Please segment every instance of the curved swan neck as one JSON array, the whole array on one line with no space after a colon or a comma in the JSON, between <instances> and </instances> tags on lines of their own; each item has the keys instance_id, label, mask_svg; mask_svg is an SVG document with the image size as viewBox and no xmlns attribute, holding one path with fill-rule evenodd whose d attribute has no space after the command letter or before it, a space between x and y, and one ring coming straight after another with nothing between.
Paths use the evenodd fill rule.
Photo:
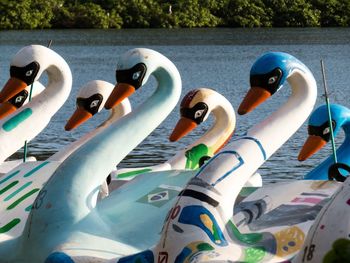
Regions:
<instances>
[{"instance_id":1,"label":"curved swan neck","mask_svg":"<svg viewBox=\"0 0 350 263\"><path fill-rule=\"evenodd\" d=\"M51 118L59 109L64 103L68 97L72 86L72 76L68 65L65 60L53 51L44 49L42 51L46 60L50 60L50 64L43 69L48 75L48 85L42 93L33 98L31 102L28 103L14 114L0 122L3 129L0 130L0 161L2 161L23 146L24 141L29 141L32 139L44 129L49 122ZM17 123L15 128L9 131L4 128L6 123L14 122L19 115L26 116L29 114L31 115L18 123ZM3 132L5 136L1 136Z\"/></svg>"},{"instance_id":2,"label":"curved swan neck","mask_svg":"<svg viewBox=\"0 0 350 263\"><path fill-rule=\"evenodd\" d=\"M257 138L264 146L267 156L267 158L273 154L278 148L282 146L284 142L294 134L304 122L309 115L312 109L316 99L317 93L316 83L311 73L311 72L299 69L294 69L290 76L287 79L292 89L292 93L288 101L266 119L249 130L248 135ZM276 135L271 141L271 136L275 134Z\"/></svg>"},{"instance_id":3,"label":"curved swan neck","mask_svg":"<svg viewBox=\"0 0 350 263\"><path fill-rule=\"evenodd\" d=\"M201 145L205 145L208 149L208 156L211 156L220 150L230 138L234 130L235 125L236 121L235 114L234 110L232 106L223 96L218 94L213 95L212 101L218 102L213 106L212 112L214 116L214 121L210 128L198 139L193 143L188 146L183 150L179 152L167 162L171 165L171 169L184 169L186 162L186 152L196 146Z\"/></svg>"},{"instance_id":4,"label":"curved swan neck","mask_svg":"<svg viewBox=\"0 0 350 263\"><path fill-rule=\"evenodd\" d=\"M118 163L149 134L162 122L175 106L180 97L181 87L181 78L175 66L165 57L161 57L159 66L153 73L159 84L156 90L147 101L146 101L135 110L116 123L114 123L92 138L67 158L57 170L44 187L49 190L46 200L56 203L55 209L49 216L45 211L37 210L31 215L38 214L39 221L52 222L56 221L55 217L59 218L59 221L68 222L79 220L88 214L91 208L90 206L95 200L86 201L86 198L99 188L100 185L114 168L116 163ZM67 205L67 202L76 204L73 206ZM66 202L56 201L57 200L67 200Z\"/></svg>"},{"instance_id":5,"label":"curved swan neck","mask_svg":"<svg viewBox=\"0 0 350 263\"><path fill-rule=\"evenodd\" d=\"M215 189L220 193L220 205L223 218L228 221L232 214L232 208L237 197L241 189L250 177L266 160L294 134L307 118L311 112L317 96L317 89L316 82L311 72L303 68L295 68L288 79L293 92L286 103L260 123L251 128L245 136L235 141L218 154L219 158L208 163L196 176L211 185L215 185ZM232 185L234 188L227 188L227 185ZM220 167L220 169L214 169L214 167ZM208 169L209 175L205 174ZM226 174L229 170L233 171Z\"/></svg>"}]
</instances>

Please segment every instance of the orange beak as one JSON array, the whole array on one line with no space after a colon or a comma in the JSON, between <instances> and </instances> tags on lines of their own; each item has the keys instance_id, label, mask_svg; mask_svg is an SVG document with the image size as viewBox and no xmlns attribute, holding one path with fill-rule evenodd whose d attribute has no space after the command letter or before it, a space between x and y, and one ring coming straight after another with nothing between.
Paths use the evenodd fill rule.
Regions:
<instances>
[{"instance_id":1,"label":"orange beak","mask_svg":"<svg viewBox=\"0 0 350 263\"><path fill-rule=\"evenodd\" d=\"M109 109L113 108L126 98L130 96L135 92L135 87L129 84L123 83L117 83L114 89L109 97L106 102L104 107L107 109Z\"/></svg>"},{"instance_id":2,"label":"orange beak","mask_svg":"<svg viewBox=\"0 0 350 263\"><path fill-rule=\"evenodd\" d=\"M11 77L7 82L4 87L0 93L0 103L7 101L17 94L23 90L27 87L27 84L23 81L19 79Z\"/></svg>"},{"instance_id":3,"label":"orange beak","mask_svg":"<svg viewBox=\"0 0 350 263\"><path fill-rule=\"evenodd\" d=\"M327 142L319 136L313 135L309 135L309 136L303 146L298 156L298 160L301 161L303 161L307 159L322 148Z\"/></svg>"},{"instance_id":4,"label":"orange beak","mask_svg":"<svg viewBox=\"0 0 350 263\"><path fill-rule=\"evenodd\" d=\"M196 127L197 127L197 123L187 118L183 117L182 116L176 125L172 133L169 138L170 141L172 142L176 141L180 139L186 135Z\"/></svg>"},{"instance_id":5,"label":"orange beak","mask_svg":"<svg viewBox=\"0 0 350 263\"><path fill-rule=\"evenodd\" d=\"M7 101L6 101L0 104L0 119L2 119L9 115L17 110L17 109L14 105Z\"/></svg>"},{"instance_id":6,"label":"orange beak","mask_svg":"<svg viewBox=\"0 0 350 263\"><path fill-rule=\"evenodd\" d=\"M69 120L65 126L65 130L68 131L74 129L86 121L93 116L91 113L80 107L78 107Z\"/></svg>"},{"instance_id":7,"label":"orange beak","mask_svg":"<svg viewBox=\"0 0 350 263\"><path fill-rule=\"evenodd\" d=\"M271 94L270 92L262 88L258 87L252 87L248 92L238 108L238 114L243 115L253 110L259 105L272 95Z\"/></svg>"}]
</instances>

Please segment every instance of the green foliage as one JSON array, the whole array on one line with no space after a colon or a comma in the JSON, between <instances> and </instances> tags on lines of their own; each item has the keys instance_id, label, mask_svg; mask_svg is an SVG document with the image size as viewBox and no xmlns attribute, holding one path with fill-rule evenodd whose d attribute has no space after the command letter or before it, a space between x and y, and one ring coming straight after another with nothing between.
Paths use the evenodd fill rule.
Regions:
<instances>
[{"instance_id":1,"label":"green foliage","mask_svg":"<svg viewBox=\"0 0 350 263\"><path fill-rule=\"evenodd\" d=\"M126 0L120 0L122 1L117 1L115 5L112 9L116 13L122 18L123 22L123 27L128 28L146 28L153 27L151 28L164 27L172 27L174 24L173 20L169 13L167 13L163 10L164 6L157 1L151 0L136 0L132 1Z\"/></svg>"},{"instance_id":2,"label":"green foliage","mask_svg":"<svg viewBox=\"0 0 350 263\"><path fill-rule=\"evenodd\" d=\"M253 1L245 0L230 0L227 4L226 11L224 14L224 18L228 26L233 27L270 27L272 24L271 18L272 13L272 9L270 7L266 7L261 0L251 0Z\"/></svg>"},{"instance_id":3,"label":"green foliage","mask_svg":"<svg viewBox=\"0 0 350 263\"><path fill-rule=\"evenodd\" d=\"M25 29L46 28L50 28L50 21L53 16L53 9L52 7L56 5L55 1L51 0L44 1L38 0L22 0L12 1L0 0L0 29Z\"/></svg>"},{"instance_id":4,"label":"green foliage","mask_svg":"<svg viewBox=\"0 0 350 263\"><path fill-rule=\"evenodd\" d=\"M350 26L350 0L344 0L210 0L56 0L0 0L0 29L30 29L53 28L163 28L186 27L215 27L219 26L234 27L287 27L344 26Z\"/></svg>"},{"instance_id":5,"label":"green foliage","mask_svg":"<svg viewBox=\"0 0 350 263\"><path fill-rule=\"evenodd\" d=\"M214 7L212 1L204 0L196 0L188 1L184 0L182 1L176 1L172 6L172 15L175 15L176 26L183 27L215 27L220 23L220 19L212 14L209 9Z\"/></svg>"},{"instance_id":6,"label":"green foliage","mask_svg":"<svg viewBox=\"0 0 350 263\"><path fill-rule=\"evenodd\" d=\"M85 4L71 5L67 7L63 6L56 8L55 16L52 23L54 28L109 28L110 20L108 15L105 10L103 10L100 6L93 3L87 3Z\"/></svg>"},{"instance_id":7,"label":"green foliage","mask_svg":"<svg viewBox=\"0 0 350 263\"><path fill-rule=\"evenodd\" d=\"M319 10L315 10L310 3L306 0L286 0L282 1L278 0L265 0L267 6L273 10L272 21L273 21L272 25L276 27L302 27L319 26L319 22L320 12Z\"/></svg>"}]
</instances>

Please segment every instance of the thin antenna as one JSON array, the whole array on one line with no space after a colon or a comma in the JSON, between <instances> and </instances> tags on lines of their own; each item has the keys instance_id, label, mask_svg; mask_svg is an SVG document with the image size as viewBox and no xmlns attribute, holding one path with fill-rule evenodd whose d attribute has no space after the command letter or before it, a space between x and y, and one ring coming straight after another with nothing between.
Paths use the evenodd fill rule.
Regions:
<instances>
[{"instance_id":1,"label":"thin antenna","mask_svg":"<svg viewBox=\"0 0 350 263\"><path fill-rule=\"evenodd\" d=\"M326 103L328 112L328 116L330 131L332 147L334 163L337 163L337 158L335 145L334 134L333 130L331 113L329 99L327 86L325 74L325 69L323 60L321 58L321 65L323 80L325 95Z\"/></svg>"},{"instance_id":2,"label":"thin antenna","mask_svg":"<svg viewBox=\"0 0 350 263\"><path fill-rule=\"evenodd\" d=\"M27 156L27 140L25 140L24 145L24 149L23 162L26 162ZM32 82L30 89L28 101L30 102L32 99L33 84ZM52 43L52 39L51 41L50 39L47 45L48 48L50 48Z\"/></svg>"}]
</instances>

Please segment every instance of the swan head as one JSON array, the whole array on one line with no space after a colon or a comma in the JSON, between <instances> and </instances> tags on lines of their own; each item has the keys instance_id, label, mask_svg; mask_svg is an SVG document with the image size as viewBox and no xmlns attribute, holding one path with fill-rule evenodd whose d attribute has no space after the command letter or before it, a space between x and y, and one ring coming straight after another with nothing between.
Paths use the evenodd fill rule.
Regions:
<instances>
[{"instance_id":1,"label":"swan head","mask_svg":"<svg viewBox=\"0 0 350 263\"><path fill-rule=\"evenodd\" d=\"M30 98L30 92L32 97L34 97L42 92L45 88L41 83L37 81L33 83L33 86L28 86L23 90L19 92L12 97L7 101L4 102L0 104L0 119L2 119L11 114L29 102Z\"/></svg>"},{"instance_id":2,"label":"swan head","mask_svg":"<svg viewBox=\"0 0 350 263\"><path fill-rule=\"evenodd\" d=\"M54 52L46 47L39 45L31 45L23 48L18 51L13 58L10 65L10 77L3 89L0 93L0 103L7 101L22 91L33 83L38 80L42 73L49 65L50 55Z\"/></svg>"},{"instance_id":3,"label":"swan head","mask_svg":"<svg viewBox=\"0 0 350 263\"><path fill-rule=\"evenodd\" d=\"M144 48L135 48L124 53L118 62L117 66L116 75L117 84L116 84L115 88L105 104L105 109L110 109L114 107L119 103L125 98L128 97L147 82L150 76L157 68L159 64L160 60L164 59L165 57L156 51Z\"/></svg>"},{"instance_id":4,"label":"swan head","mask_svg":"<svg viewBox=\"0 0 350 263\"><path fill-rule=\"evenodd\" d=\"M94 80L89 82L82 86L77 95L76 104L76 110L67 122L65 126L65 130L69 131L77 127L83 123L102 110L104 105L112 91L115 86L110 83L105 81L99 80Z\"/></svg>"},{"instance_id":5,"label":"swan head","mask_svg":"<svg viewBox=\"0 0 350 263\"><path fill-rule=\"evenodd\" d=\"M186 94L182 100L180 106L180 118L173 131L169 138L169 140L173 142L178 140L183 137L203 122L208 118L209 114L213 108L213 100L212 100L214 92L213 90L205 88L199 88L191 91Z\"/></svg>"},{"instance_id":6,"label":"swan head","mask_svg":"<svg viewBox=\"0 0 350 263\"><path fill-rule=\"evenodd\" d=\"M327 105L322 105L315 110L311 115L309 119L308 128L308 137L303 146L298 156L298 161L303 161L307 159L322 148L331 138L331 133L329 122L328 108ZM350 116L350 110L342 105L335 104L331 104L330 107L331 119L334 136L336 136L343 125L349 120Z\"/></svg>"},{"instance_id":7,"label":"swan head","mask_svg":"<svg viewBox=\"0 0 350 263\"><path fill-rule=\"evenodd\" d=\"M238 109L238 113L241 115L245 114L253 110L281 88L291 73L295 65L300 62L294 57L286 53L280 52L268 52L261 56L257 60L253 65L250 72L250 85L251 87Z\"/></svg>"}]
</instances>

